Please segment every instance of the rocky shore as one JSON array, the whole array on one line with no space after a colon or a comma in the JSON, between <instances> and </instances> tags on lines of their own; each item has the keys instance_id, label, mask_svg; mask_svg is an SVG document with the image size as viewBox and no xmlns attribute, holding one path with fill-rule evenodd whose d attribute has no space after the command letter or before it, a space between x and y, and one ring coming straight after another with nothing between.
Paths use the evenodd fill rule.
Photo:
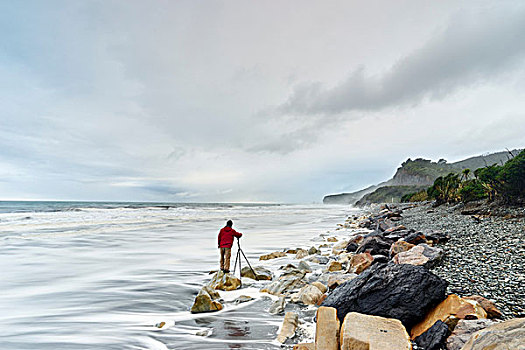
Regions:
<instances>
[{"instance_id":1,"label":"rocky shore","mask_svg":"<svg viewBox=\"0 0 525 350\"><path fill-rule=\"evenodd\" d=\"M385 205L370 210L366 215L350 217L333 232L321 234L311 247L291 248L262 255L254 272L246 266L242 272L242 280L232 274L216 273L196 298L191 310L194 313L222 311L224 302L217 290L229 291L241 288L241 283L272 301L268 313L285 315L276 337L274 345L294 349L391 349L460 350L494 348L525 349L525 318L518 318L523 315L524 287L524 258L525 254L523 216L513 214L501 217L466 213L465 208L433 207L429 205L406 205L389 207ZM251 295L243 295L229 303L241 303L254 300Z\"/></svg>"}]
</instances>

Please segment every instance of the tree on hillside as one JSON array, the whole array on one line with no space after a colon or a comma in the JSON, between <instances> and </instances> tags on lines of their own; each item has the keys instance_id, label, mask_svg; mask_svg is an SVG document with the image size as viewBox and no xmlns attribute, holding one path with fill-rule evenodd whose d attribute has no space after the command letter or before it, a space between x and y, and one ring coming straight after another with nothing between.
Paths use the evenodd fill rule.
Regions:
<instances>
[{"instance_id":1,"label":"tree on hillside","mask_svg":"<svg viewBox=\"0 0 525 350\"><path fill-rule=\"evenodd\" d=\"M461 181L458 174L453 173L449 173L446 177L438 177L435 181L433 185L427 190L428 198L436 200L436 204L440 205L439 204L456 202L459 198L457 191L460 185Z\"/></svg>"},{"instance_id":2,"label":"tree on hillside","mask_svg":"<svg viewBox=\"0 0 525 350\"><path fill-rule=\"evenodd\" d=\"M480 181L485 189L487 194L490 201L494 200L498 194L501 188L501 184L499 180L498 181L498 176L500 172L502 167L495 164L486 167L477 169L475 173L476 178Z\"/></svg>"},{"instance_id":3,"label":"tree on hillside","mask_svg":"<svg viewBox=\"0 0 525 350\"><path fill-rule=\"evenodd\" d=\"M497 175L497 178L503 199L508 202L513 202L518 201L521 199L525 199L525 150L510 160L502 167Z\"/></svg>"},{"instance_id":4,"label":"tree on hillside","mask_svg":"<svg viewBox=\"0 0 525 350\"><path fill-rule=\"evenodd\" d=\"M467 168L465 169L463 169L462 174L462 181L464 181L468 180L469 174L470 176L471 170Z\"/></svg>"}]
</instances>

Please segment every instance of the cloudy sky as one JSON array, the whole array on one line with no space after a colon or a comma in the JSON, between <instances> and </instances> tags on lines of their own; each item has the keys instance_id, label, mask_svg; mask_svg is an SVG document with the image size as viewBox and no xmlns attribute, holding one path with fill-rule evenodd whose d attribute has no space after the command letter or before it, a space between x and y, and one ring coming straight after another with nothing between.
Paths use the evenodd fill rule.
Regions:
<instances>
[{"instance_id":1,"label":"cloudy sky","mask_svg":"<svg viewBox=\"0 0 525 350\"><path fill-rule=\"evenodd\" d=\"M408 157L445 158L452 161L487 152L525 146L525 7L522 1L425 1L421 0L323 1L296 0L292 1L107 1L0 0L0 199L52 199L75 200L320 202L324 194L355 190L390 178L398 165Z\"/></svg>"}]
</instances>

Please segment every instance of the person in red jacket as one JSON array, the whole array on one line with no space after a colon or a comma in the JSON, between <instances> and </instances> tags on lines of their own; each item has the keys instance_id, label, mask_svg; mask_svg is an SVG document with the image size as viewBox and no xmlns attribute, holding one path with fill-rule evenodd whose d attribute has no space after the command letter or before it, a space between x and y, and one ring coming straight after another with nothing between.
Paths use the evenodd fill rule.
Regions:
<instances>
[{"instance_id":1,"label":"person in red jacket","mask_svg":"<svg viewBox=\"0 0 525 350\"><path fill-rule=\"evenodd\" d=\"M218 246L220 250L220 268L222 272L228 273L229 271L231 254L231 250L233 243L234 237L240 238L242 235L242 233L236 231L232 228L233 222L230 220L228 220L225 227L220 230L218 237Z\"/></svg>"}]
</instances>

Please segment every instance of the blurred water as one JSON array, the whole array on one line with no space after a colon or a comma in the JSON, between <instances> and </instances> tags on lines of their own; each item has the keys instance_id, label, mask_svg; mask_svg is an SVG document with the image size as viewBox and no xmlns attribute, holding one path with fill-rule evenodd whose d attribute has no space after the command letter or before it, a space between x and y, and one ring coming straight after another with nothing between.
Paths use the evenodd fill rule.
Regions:
<instances>
[{"instance_id":1,"label":"blurred water","mask_svg":"<svg viewBox=\"0 0 525 350\"><path fill-rule=\"evenodd\" d=\"M231 348L258 349L279 348L273 341L281 319L265 312L271 300L261 300L236 306L230 304L220 313L191 315L188 311L199 289L209 277L208 271L218 268L217 233L227 219L234 219L234 228L244 233L241 243L246 254L253 264L258 265L258 255L287 247L308 246L311 239L341 223L353 211L349 207L320 205L251 205L136 203L0 202L0 262L2 273L0 280L0 336L2 349L223 349ZM239 292L248 292L256 296L259 284ZM199 330L209 330L209 337L195 336ZM166 326L159 330L155 325L166 321Z\"/></svg>"}]
</instances>

